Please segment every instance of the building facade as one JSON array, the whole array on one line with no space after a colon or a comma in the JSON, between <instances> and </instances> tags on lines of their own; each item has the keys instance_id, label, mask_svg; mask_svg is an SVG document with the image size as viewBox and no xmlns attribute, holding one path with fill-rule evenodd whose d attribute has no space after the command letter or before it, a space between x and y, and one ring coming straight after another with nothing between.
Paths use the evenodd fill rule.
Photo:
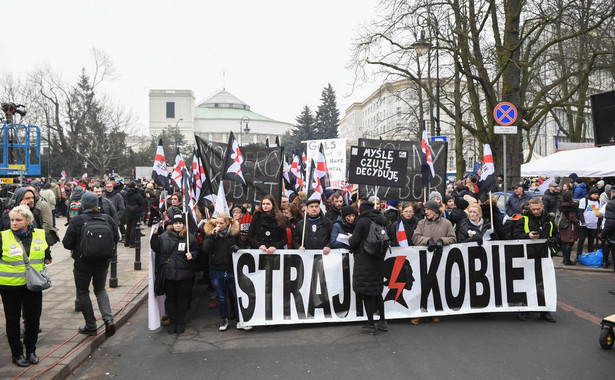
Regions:
<instances>
[{"instance_id":1,"label":"building facade","mask_svg":"<svg viewBox=\"0 0 615 380\"><path fill-rule=\"evenodd\" d=\"M292 124L275 120L253 112L248 104L240 100L226 90L222 89L196 105L194 92L190 90L150 90L149 96L150 104L150 118L149 123L150 135L156 135L169 126L175 127L182 132L188 141L192 141L194 134L208 141L227 143L231 131L241 145L255 144L257 143L264 144L267 138L272 142L278 137L281 139L285 132L293 128Z\"/></svg>"}]
</instances>

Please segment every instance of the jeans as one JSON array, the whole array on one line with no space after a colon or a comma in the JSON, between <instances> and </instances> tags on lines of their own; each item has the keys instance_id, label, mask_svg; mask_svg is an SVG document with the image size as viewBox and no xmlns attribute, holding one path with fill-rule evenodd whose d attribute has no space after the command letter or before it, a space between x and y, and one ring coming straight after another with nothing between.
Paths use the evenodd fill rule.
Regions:
<instances>
[{"instance_id":1,"label":"jeans","mask_svg":"<svg viewBox=\"0 0 615 380\"><path fill-rule=\"evenodd\" d=\"M227 289L230 290L231 296L231 301L235 303L236 295L236 291L234 278L234 274L232 270L229 271L209 270L211 280L216 292L216 296L218 303L219 314L221 318L228 318L228 312Z\"/></svg>"},{"instance_id":2,"label":"jeans","mask_svg":"<svg viewBox=\"0 0 615 380\"><path fill-rule=\"evenodd\" d=\"M103 321L108 322L113 320L110 303L105 287L108 270L108 265L103 269L73 269L74 277L77 293L77 299L80 305L86 324L86 328L91 330L96 329L96 320L90 296L89 289L90 281L92 282L98 305Z\"/></svg>"},{"instance_id":3,"label":"jeans","mask_svg":"<svg viewBox=\"0 0 615 380\"><path fill-rule=\"evenodd\" d=\"M587 246L588 250L587 252L594 252L594 243L596 239L597 235L597 229L590 229L585 226L579 226L579 236L578 243L577 256L580 256L583 252L583 248L586 237L588 240Z\"/></svg>"},{"instance_id":4,"label":"jeans","mask_svg":"<svg viewBox=\"0 0 615 380\"><path fill-rule=\"evenodd\" d=\"M35 353L41 314L42 310L42 291L34 292L30 291L24 286L20 286L13 289L6 288L0 289L0 293L4 309L6 324L6 333L12 355L23 355L23 346L20 340L20 323L22 308L23 306L25 326L24 342L27 353Z\"/></svg>"}]
</instances>

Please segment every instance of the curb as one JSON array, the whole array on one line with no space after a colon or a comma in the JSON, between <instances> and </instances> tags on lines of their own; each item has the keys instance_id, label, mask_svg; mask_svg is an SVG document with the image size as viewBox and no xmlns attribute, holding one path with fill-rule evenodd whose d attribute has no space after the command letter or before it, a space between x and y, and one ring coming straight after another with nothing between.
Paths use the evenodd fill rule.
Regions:
<instances>
[{"instance_id":1,"label":"curb","mask_svg":"<svg viewBox=\"0 0 615 380\"><path fill-rule=\"evenodd\" d=\"M68 378L76 368L89 358L90 354L92 353L107 340L103 332L86 341L81 347L77 348L67 361L60 362L47 373L48 377L43 374L40 376L54 380L60 380ZM141 305L147 301L148 291L147 281L145 286L135 292L135 296L129 301L120 317L114 320L117 329L116 334L118 333L120 328L128 321Z\"/></svg>"}]
</instances>

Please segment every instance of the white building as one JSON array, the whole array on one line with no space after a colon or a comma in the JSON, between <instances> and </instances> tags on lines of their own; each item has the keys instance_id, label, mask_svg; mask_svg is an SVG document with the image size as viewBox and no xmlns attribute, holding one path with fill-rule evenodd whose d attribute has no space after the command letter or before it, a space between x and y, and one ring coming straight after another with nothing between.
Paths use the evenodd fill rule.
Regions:
<instances>
[{"instance_id":1,"label":"white building","mask_svg":"<svg viewBox=\"0 0 615 380\"><path fill-rule=\"evenodd\" d=\"M267 138L273 143L277 137L282 137L285 132L293 128L292 124L275 120L251 111L250 106L223 89L196 105L194 93L190 90L150 90L149 96L150 102L150 117L149 121L150 135L156 135L169 126L178 128L190 141L195 134L206 140L227 143L231 131L233 132L240 144L264 143Z\"/></svg>"}]
</instances>

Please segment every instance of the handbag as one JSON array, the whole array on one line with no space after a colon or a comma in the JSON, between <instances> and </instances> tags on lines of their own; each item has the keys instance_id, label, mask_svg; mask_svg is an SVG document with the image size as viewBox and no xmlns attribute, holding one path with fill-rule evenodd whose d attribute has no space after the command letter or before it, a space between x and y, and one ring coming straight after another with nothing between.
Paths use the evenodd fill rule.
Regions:
<instances>
[{"instance_id":1,"label":"handbag","mask_svg":"<svg viewBox=\"0 0 615 380\"><path fill-rule=\"evenodd\" d=\"M40 272L29 263L29 258L22 244L20 243L22 247L24 260L26 268L26 285L28 290L33 291L41 291L50 288L52 284L50 276L46 266L43 263L43 268Z\"/></svg>"},{"instance_id":2,"label":"handbag","mask_svg":"<svg viewBox=\"0 0 615 380\"><path fill-rule=\"evenodd\" d=\"M156 296L161 296L165 294L166 290L166 278L165 273L167 264L169 260L167 259L165 262L157 266L154 281L154 292Z\"/></svg>"}]
</instances>

